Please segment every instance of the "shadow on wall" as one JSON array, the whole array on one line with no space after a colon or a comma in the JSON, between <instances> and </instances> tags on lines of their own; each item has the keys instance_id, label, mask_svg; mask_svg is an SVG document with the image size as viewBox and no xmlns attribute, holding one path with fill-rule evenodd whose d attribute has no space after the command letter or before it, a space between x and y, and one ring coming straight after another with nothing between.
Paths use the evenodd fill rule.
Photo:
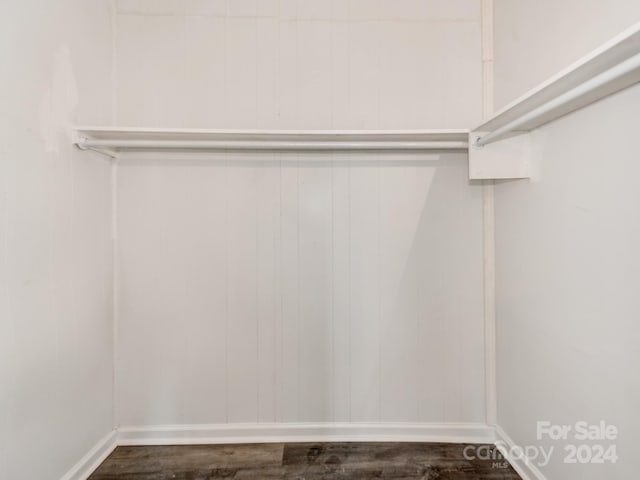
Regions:
<instances>
[{"instance_id":1,"label":"shadow on wall","mask_svg":"<svg viewBox=\"0 0 640 480\"><path fill-rule=\"evenodd\" d=\"M205 423L323 421L483 421L481 188L467 185L466 155L400 154L354 154L294 154L280 154L231 154L220 153L206 159L194 154L175 159L150 157L127 160L119 168L119 259L120 269L119 384L122 425Z\"/></svg>"}]
</instances>

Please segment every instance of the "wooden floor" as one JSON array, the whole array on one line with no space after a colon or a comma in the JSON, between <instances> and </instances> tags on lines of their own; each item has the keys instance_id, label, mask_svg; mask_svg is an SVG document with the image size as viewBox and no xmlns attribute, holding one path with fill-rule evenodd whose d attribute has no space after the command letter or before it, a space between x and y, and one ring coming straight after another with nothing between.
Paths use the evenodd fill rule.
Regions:
<instances>
[{"instance_id":1,"label":"wooden floor","mask_svg":"<svg viewBox=\"0 0 640 480\"><path fill-rule=\"evenodd\" d=\"M496 460L465 460L463 453L465 445L428 443L289 443L281 444L165 446L119 447L109 456L88 480L199 480L232 479L236 480L259 479L317 480L378 479L407 480L412 479L435 480L514 480L520 478L502 457Z\"/></svg>"}]
</instances>

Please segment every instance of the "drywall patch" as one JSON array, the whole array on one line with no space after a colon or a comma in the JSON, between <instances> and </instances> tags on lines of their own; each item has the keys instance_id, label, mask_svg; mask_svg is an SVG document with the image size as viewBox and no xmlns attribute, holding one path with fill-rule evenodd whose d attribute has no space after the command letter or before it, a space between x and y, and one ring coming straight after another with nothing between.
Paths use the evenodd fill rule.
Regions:
<instances>
[{"instance_id":1,"label":"drywall patch","mask_svg":"<svg viewBox=\"0 0 640 480\"><path fill-rule=\"evenodd\" d=\"M73 68L70 49L65 45L57 48L53 56L51 76L42 100L40 108L40 136L44 144L46 152L55 153L59 151L61 139L68 143L68 127L72 122L78 102L78 90Z\"/></svg>"}]
</instances>

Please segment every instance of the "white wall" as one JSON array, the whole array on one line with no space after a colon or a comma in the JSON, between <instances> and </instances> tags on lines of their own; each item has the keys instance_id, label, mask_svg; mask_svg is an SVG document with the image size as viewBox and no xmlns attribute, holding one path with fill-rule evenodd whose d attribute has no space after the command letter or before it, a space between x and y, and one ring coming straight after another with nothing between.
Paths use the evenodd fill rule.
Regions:
<instances>
[{"instance_id":1,"label":"white wall","mask_svg":"<svg viewBox=\"0 0 640 480\"><path fill-rule=\"evenodd\" d=\"M556 446L551 464L541 470L550 479L574 480L634 478L638 469L635 448L640 441L640 421L636 411L640 400L640 380L633 367L640 361L638 319L640 304L637 293L640 274L639 242L640 169L637 152L637 107L640 103L640 89L636 86L540 129L533 134L537 173L532 181L501 181L496 187L497 314L498 318L498 424L520 445ZM497 52L496 75L497 97L509 100L529 87L527 78L540 79L554 69L566 65L640 18L640 5L636 2L582 2L574 9L567 9L569 2L531 2L505 0L496 3L496 48ZM580 421L598 423L601 419L617 426L620 432L617 446L620 459L616 465L571 465L563 463L565 444L582 442L553 442L536 440L536 421L570 424Z\"/></svg>"},{"instance_id":2,"label":"white wall","mask_svg":"<svg viewBox=\"0 0 640 480\"><path fill-rule=\"evenodd\" d=\"M119 424L138 425L243 422L336 421L484 422L481 187L467 185L466 155L402 154L403 161L389 154L219 155L209 158L123 160L118 170L120 302L118 325ZM166 2L162 8L142 2L119 2L116 49L118 122L122 125L227 128L435 128L469 126L479 120L481 99L480 1L337 2L301 1Z\"/></svg>"},{"instance_id":3,"label":"white wall","mask_svg":"<svg viewBox=\"0 0 640 480\"><path fill-rule=\"evenodd\" d=\"M185 127L224 128L465 128L479 121L481 112L480 53L480 0L409 0L390 2L383 0L211 0L203 2L188 0L165 1L120 0L117 21L117 120L124 125L164 126L168 123Z\"/></svg>"},{"instance_id":4,"label":"white wall","mask_svg":"<svg viewBox=\"0 0 640 480\"><path fill-rule=\"evenodd\" d=\"M73 122L108 123L110 119L111 41L109 4L105 1L72 0L52 2L22 0L3 2L0 32L1 79L0 152L0 477L10 479L58 479L112 429L112 297L110 229L110 166L102 157L73 149L65 126Z\"/></svg>"}]
</instances>

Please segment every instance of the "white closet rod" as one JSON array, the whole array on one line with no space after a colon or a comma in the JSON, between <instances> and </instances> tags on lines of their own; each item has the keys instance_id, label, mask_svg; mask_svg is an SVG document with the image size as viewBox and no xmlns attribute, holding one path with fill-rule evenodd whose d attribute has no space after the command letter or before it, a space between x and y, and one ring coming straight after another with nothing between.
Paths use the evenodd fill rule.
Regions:
<instances>
[{"instance_id":1,"label":"white closet rod","mask_svg":"<svg viewBox=\"0 0 640 480\"><path fill-rule=\"evenodd\" d=\"M305 150L325 151L330 150L340 151L351 150L466 150L469 142L463 141L263 141L243 140L227 141L209 140L126 140L92 139L86 138L78 141L77 145L82 148L151 149L220 150L294 150L298 151Z\"/></svg>"},{"instance_id":2,"label":"white closet rod","mask_svg":"<svg viewBox=\"0 0 640 480\"><path fill-rule=\"evenodd\" d=\"M522 116L483 136L476 140L475 145L481 147L510 136L510 134L519 132L519 128L534 120L544 116L548 113L572 102L590 93L631 73L635 70L640 69L640 53L585 82Z\"/></svg>"}]
</instances>

